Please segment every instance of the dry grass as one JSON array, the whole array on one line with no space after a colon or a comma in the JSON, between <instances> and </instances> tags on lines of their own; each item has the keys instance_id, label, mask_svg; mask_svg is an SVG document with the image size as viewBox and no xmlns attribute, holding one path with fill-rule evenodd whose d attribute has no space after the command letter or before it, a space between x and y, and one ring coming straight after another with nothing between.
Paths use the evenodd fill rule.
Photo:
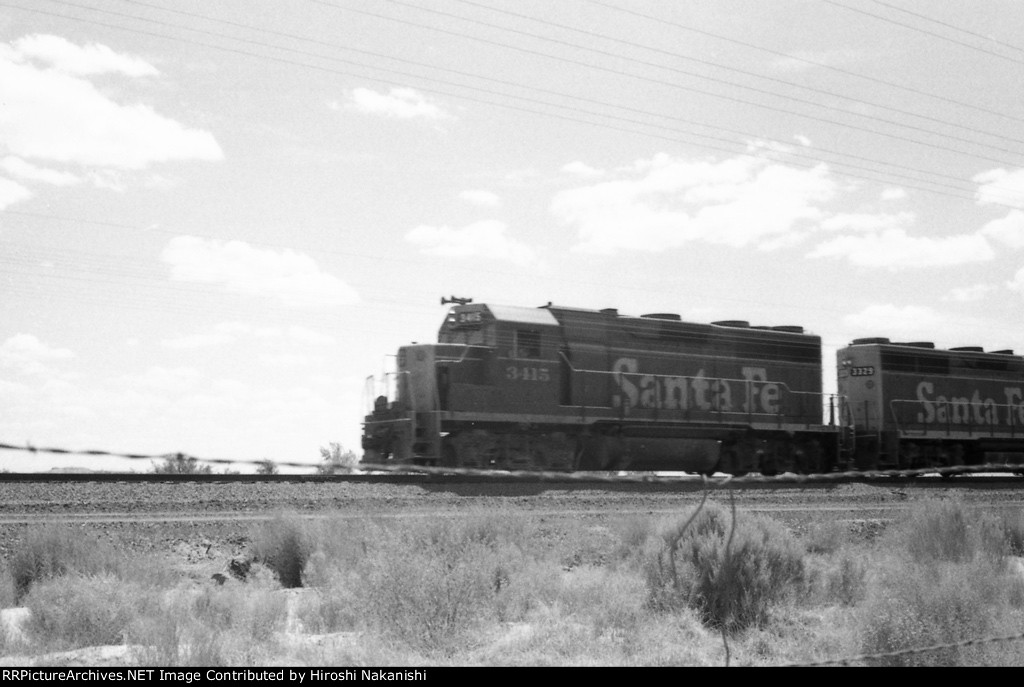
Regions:
<instances>
[{"instance_id":1,"label":"dry grass","mask_svg":"<svg viewBox=\"0 0 1024 687\"><path fill-rule=\"evenodd\" d=\"M1017 553L1019 522L945 502L921 504L882 538L858 541L842 524L811 527L798 539L777 522L740 512L730 543L731 514L716 505L707 506L684 531L680 523L631 518L603 529L581 525L552 547L540 521L490 512L439 520L312 520L283 515L253 532L253 550L273 571L259 568L247 583L201 584L170 574L162 561L145 558L125 561L107 551L82 549L76 530L34 532L1 580L0 591L9 606L18 596L17 579L25 579L23 601L32 611L23 644L0 632L0 652L31 654L106 643L135 645L132 661L149 666L255 666L273 663L331 665L513 665L589 666L724 665L771 665L825 661L1015 631L1024 624L1024 579L1008 564ZM936 665L1024 665L1024 641L885 658L854 659L859 664ZM321 638L296 644L294 631ZM302 590L280 589L297 575Z\"/></svg>"}]
</instances>

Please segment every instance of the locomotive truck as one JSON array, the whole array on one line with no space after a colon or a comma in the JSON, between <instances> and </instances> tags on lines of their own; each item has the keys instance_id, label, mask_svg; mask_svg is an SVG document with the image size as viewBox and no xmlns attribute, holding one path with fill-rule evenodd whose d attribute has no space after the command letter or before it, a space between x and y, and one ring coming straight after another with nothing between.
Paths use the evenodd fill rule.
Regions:
<instances>
[{"instance_id":1,"label":"locomotive truck","mask_svg":"<svg viewBox=\"0 0 1024 687\"><path fill-rule=\"evenodd\" d=\"M398 349L395 371L367 381L373 405L363 424L363 462L513 470L647 470L742 474L813 473L855 467L859 469L943 467L988 462L1024 463L1024 359L1007 350L988 353L975 348L939 350L923 342L902 344L879 338L858 339L838 352L838 393L824 393L821 338L796 325L758 326L739 320L692 324L671 313L624 316L614 309L589 310L551 305L536 308L474 303L458 298L440 328L437 344L411 344Z\"/></svg>"}]
</instances>

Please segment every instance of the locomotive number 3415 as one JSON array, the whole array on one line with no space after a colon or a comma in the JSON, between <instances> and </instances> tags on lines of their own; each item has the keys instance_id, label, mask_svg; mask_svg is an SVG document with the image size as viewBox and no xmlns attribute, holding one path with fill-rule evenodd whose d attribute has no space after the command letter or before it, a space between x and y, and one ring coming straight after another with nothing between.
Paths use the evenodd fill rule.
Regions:
<instances>
[{"instance_id":1,"label":"locomotive number 3415","mask_svg":"<svg viewBox=\"0 0 1024 687\"><path fill-rule=\"evenodd\" d=\"M551 380L550 375L549 368L545 367L519 366L506 366L506 378L513 381L524 381L547 382Z\"/></svg>"}]
</instances>

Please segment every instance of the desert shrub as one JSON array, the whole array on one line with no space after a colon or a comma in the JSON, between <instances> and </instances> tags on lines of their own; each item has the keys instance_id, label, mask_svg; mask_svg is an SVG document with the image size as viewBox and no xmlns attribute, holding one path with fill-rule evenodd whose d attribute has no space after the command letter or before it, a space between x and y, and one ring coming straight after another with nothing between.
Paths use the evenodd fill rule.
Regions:
<instances>
[{"instance_id":1,"label":"desert shrub","mask_svg":"<svg viewBox=\"0 0 1024 687\"><path fill-rule=\"evenodd\" d=\"M290 514L277 516L259 525L253 535L253 554L255 560L265 565L273 571L282 585L287 588L302 587L302 574L313 548L310 531L312 526L295 515Z\"/></svg>"},{"instance_id":2,"label":"desert shrub","mask_svg":"<svg viewBox=\"0 0 1024 687\"><path fill-rule=\"evenodd\" d=\"M839 550L843 545L849 541L849 533L848 528L844 523L832 520L812 524L802 538L806 550L810 553L832 554Z\"/></svg>"},{"instance_id":3,"label":"desert shrub","mask_svg":"<svg viewBox=\"0 0 1024 687\"><path fill-rule=\"evenodd\" d=\"M593 638L607 637L630 651L636 648L629 646L639 627L646 617L643 580L636 576L602 567L585 566L573 570L563 576L563 584L557 599L557 603L563 614L567 614L591 628Z\"/></svg>"},{"instance_id":4,"label":"desert shrub","mask_svg":"<svg viewBox=\"0 0 1024 687\"><path fill-rule=\"evenodd\" d=\"M903 520L895 525L883 541L884 566L880 570L862 610L861 639L865 653L888 653L977 638L997 631L1020 594L1020 585L1007 563L1013 544L1005 521L979 510L972 510L955 501L929 501L916 505ZM994 649L989 646L970 646L877 659L881 663L896 665L970 665L989 663Z\"/></svg>"},{"instance_id":5,"label":"desert shrub","mask_svg":"<svg viewBox=\"0 0 1024 687\"><path fill-rule=\"evenodd\" d=\"M29 591L32 586L40 581L57 577L73 572L84 574L116 573L122 562L114 547L108 543L64 525L50 525L31 529L10 561L10 572L14 585L16 600L20 601Z\"/></svg>"},{"instance_id":6,"label":"desert shrub","mask_svg":"<svg viewBox=\"0 0 1024 687\"><path fill-rule=\"evenodd\" d=\"M213 470L211 466L207 464L200 463L197 458L181 454L167 456L161 463L152 462L152 472L156 474L212 474Z\"/></svg>"},{"instance_id":7,"label":"desert shrub","mask_svg":"<svg viewBox=\"0 0 1024 687\"><path fill-rule=\"evenodd\" d=\"M108 573L92 575L71 573L35 583L23 601L31 612L24 631L30 638L51 649L62 649L123 643L130 626L148 608L150 596L142 586L118 578Z\"/></svg>"},{"instance_id":8,"label":"desert shrub","mask_svg":"<svg viewBox=\"0 0 1024 687\"><path fill-rule=\"evenodd\" d=\"M172 666L225 666L262 665L277 649L276 634L284 630L288 612L287 599L276 585L259 583L167 590L160 595L157 610L136 620L129 629L128 640L141 647L136 658L140 664Z\"/></svg>"},{"instance_id":9,"label":"desert shrub","mask_svg":"<svg viewBox=\"0 0 1024 687\"><path fill-rule=\"evenodd\" d=\"M283 595L271 590L237 586L207 587L191 601L191 617L209 628L254 642L265 642L271 639L275 632L283 630L287 614L287 600Z\"/></svg>"},{"instance_id":10,"label":"desert shrub","mask_svg":"<svg viewBox=\"0 0 1024 687\"><path fill-rule=\"evenodd\" d=\"M328 447L320 447L320 450L322 462L316 467L319 474L349 473L354 471L358 467L359 458L354 451L344 449L338 442L331 442Z\"/></svg>"},{"instance_id":11,"label":"desert shrub","mask_svg":"<svg viewBox=\"0 0 1024 687\"><path fill-rule=\"evenodd\" d=\"M309 590L296 600L294 614L303 632L318 634L357 630L360 620L358 609L358 602L351 588L347 586L333 586L323 589Z\"/></svg>"},{"instance_id":12,"label":"desert shrub","mask_svg":"<svg viewBox=\"0 0 1024 687\"><path fill-rule=\"evenodd\" d=\"M501 622L517 622L528 621L540 610L552 607L558 603L563 587L564 568L557 560L549 558L537 558L532 556L518 555L514 551L506 550L499 555L496 567L496 592L494 601L496 618Z\"/></svg>"},{"instance_id":13,"label":"desert shrub","mask_svg":"<svg viewBox=\"0 0 1024 687\"><path fill-rule=\"evenodd\" d=\"M913 560L920 563L969 561L979 554L1000 559L1008 554L1006 529L998 519L981 511L968 509L960 502L948 500L929 500L914 505L907 518L897 525L890 534L888 542L896 548L905 550Z\"/></svg>"},{"instance_id":14,"label":"desert shrub","mask_svg":"<svg viewBox=\"0 0 1024 687\"><path fill-rule=\"evenodd\" d=\"M992 565L980 559L970 563L919 564L905 561L885 572L871 588L871 594L861 609L861 644L865 654L879 654L909 650L981 637L991 633L995 630L1004 591L1001 586L1003 578ZM905 666L940 665L976 665L986 663L987 646L953 648L872 659L874 664Z\"/></svg>"},{"instance_id":15,"label":"desert shrub","mask_svg":"<svg viewBox=\"0 0 1024 687\"><path fill-rule=\"evenodd\" d=\"M1007 553L1013 556L1024 557L1024 514L1017 512L1011 515L1004 515L1001 521Z\"/></svg>"},{"instance_id":16,"label":"desert shrub","mask_svg":"<svg viewBox=\"0 0 1024 687\"><path fill-rule=\"evenodd\" d=\"M279 474L279 469L276 463L269 459L263 459L257 463L256 474L261 475L275 475Z\"/></svg>"},{"instance_id":17,"label":"desert shrub","mask_svg":"<svg viewBox=\"0 0 1024 687\"><path fill-rule=\"evenodd\" d=\"M0 562L0 609L13 607L17 605L19 599L14 579L11 573L9 566Z\"/></svg>"},{"instance_id":18,"label":"desert shrub","mask_svg":"<svg viewBox=\"0 0 1024 687\"><path fill-rule=\"evenodd\" d=\"M381 540L375 543L362 563L359 596L363 604L365 619L373 630L388 638L420 651L447 653L463 649L479 635L479 631L497 621L495 597L507 582L505 575L510 568L502 563L504 547L484 536L476 525L453 520L417 521L386 531Z\"/></svg>"},{"instance_id":19,"label":"desert shrub","mask_svg":"<svg viewBox=\"0 0 1024 687\"><path fill-rule=\"evenodd\" d=\"M704 623L711 627L736 632L765 623L772 605L797 588L804 573L803 550L793 536L780 524L769 519L744 513L738 516L734 531L731 515L717 504L707 503L686 527L689 516L663 526L659 540L649 546L645 569L649 605L656 610L670 610L688 606L696 611Z\"/></svg>"},{"instance_id":20,"label":"desert shrub","mask_svg":"<svg viewBox=\"0 0 1024 687\"><path fill-rule=\"evenodd\" d=\"M642 553L649 539L656 534L654 521L650 518L637 516L627 518L619 522L614 528L619 538L619 545L615 553L616 557L622 560L628 560Z\"/></svg>"},{"instance_id":21,"label":"desert shrub","mask_svg":"<svg viewBox=\"0 0 1024 687\"><path fill-rule=\"evenodd\" d=\"M805 558L804 581L805 598L811 603L830 605L852 606L861 601L866 594L868 568L863 552L846 549L841 549L831 554L810 554Z\"/></svg>"}]
</instances>

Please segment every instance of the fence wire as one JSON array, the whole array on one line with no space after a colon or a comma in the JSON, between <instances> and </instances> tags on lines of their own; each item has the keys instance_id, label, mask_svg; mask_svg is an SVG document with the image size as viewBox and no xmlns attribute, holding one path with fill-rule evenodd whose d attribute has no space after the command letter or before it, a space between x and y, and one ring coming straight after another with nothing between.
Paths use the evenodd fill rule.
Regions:
<instances>
[{"instance_id":1,"label":"fence wire","mask_svg":"<svg viewBox=\"0 0 1024 687\"><path fill-rule=\"evenodd\" d=\"M579 471L575 472L526 470L516 471L493 469L442 467L410 465L359 463L353 467L353 472L402 473L447 476L487 477L494 479L549 481L579 480L617 482L687 482L700 481L703 476L695 474L616 471ZM837 472L800 474L788 472L776 475L755 474L715 477L718 482L725 479L734 483L787 483L861 481L883 478L912 478L933 475L951 476L965 474L994 473L1024 474L1024 464L988 463L981 465L913 469L861 470ZM134 453L92 449L75 449L0 442L0 449L33 453L120 458L132 460L173 460L225 465L237 464L257 466L271 464L277 466L307 468L316 471L333 467L329 460L322 460L317 463L266 458L221 458L197 456L182 452L158 453Z\"/></svg>"}]
</instances>

